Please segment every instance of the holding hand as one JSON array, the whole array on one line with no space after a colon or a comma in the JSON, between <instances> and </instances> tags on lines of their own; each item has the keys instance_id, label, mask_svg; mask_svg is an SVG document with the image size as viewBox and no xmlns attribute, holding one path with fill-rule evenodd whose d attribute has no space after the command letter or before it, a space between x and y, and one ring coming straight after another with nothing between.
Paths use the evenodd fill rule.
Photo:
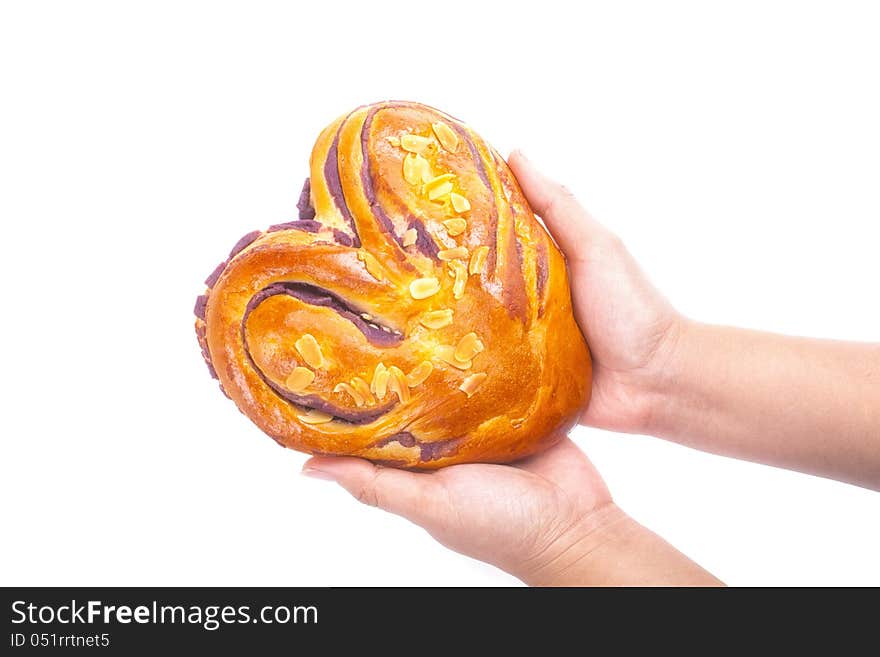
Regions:
<instances>
[{"instance_id":1,"label":"holding hand","mask_svg":"<svg viewBox=\"0 0 880 657\"><path fill-rule=\"evenodd\" d=\"M646 277L619 238L593 219L566 188L542 175L518 150L509 157L509 164L533 210L541 217L565 256L568 264L575 317L589 345L593 362L593 384L591 401L582 418L584 423L604 429L636 433L644 431L650 419L652 394L661 380L665 365L673 352L682 324L682 318Z\"/></svg>"},{"instance_id":2,"label":"holding hand","mask_svg":"<svg viewBox=\"0 0 880 657\"><path fill-rule=\"evenodd\" d=\"M880 489L880 346L789 337L701 324L681 317L647 279L619 239L590 217L565 188L545 178L518 152L508 161L533 209L542 218L568 260L575 317L590 346L593 362L592 398L581 419L584 423L605 429L653 434L709 451L808 472ZM360 500L410 519L447 547L502 568L531 585L613 584L618 585L718 585L719 581L616 507L603 481L584 454L565 438L553 448L513 465L466 464L424 474L385 468L351 457L312 457L303 468L306 475L335 480Z\"/></svg>"},{"instance_id":3,"label":"holding hand","mask_svg":"<svg viewBox=\"0 0 880 657\"><path fill-rule=\"evenodd\" d=\"M721 583L614 506L604 482L588 459L567 437L551 449L512 465L474 464L457 465L423 474L381 467L359 458L315 456L304 465L303 474L336 481L361 501L402 516L425 528L434 538L451 549L495 565L530 584L717 584ZM509 163L533 209L543 218L568 260L576 320L585 332L593 357L593 398L582 419L594 425L634 432L643 427L647 410L641 392L660 369L677 331L678 317L668 302L651 286L618 239L593 220L564 188L542 177L521 154L514 153Z\"/></svg>"},{"instance_id":4,"label":"holding hand","mask_svg":"<svg viewBox=\"0 0 880 657\"><path fill-rule=\"evenodd\" d=\"M426 529L436 540L453 550L497 566L532 585L570 585L593 584L624 585L664 584L671 585L711 585L721 583L621 511L612 501L604 482L586 457L567 437L550 449L513 465L475 464L456 465L426 474L376 466L366 460L350 457L312 457L304 466L303 475L336 481L360 501L404 517Z\"/></svg>"}]
</instances>

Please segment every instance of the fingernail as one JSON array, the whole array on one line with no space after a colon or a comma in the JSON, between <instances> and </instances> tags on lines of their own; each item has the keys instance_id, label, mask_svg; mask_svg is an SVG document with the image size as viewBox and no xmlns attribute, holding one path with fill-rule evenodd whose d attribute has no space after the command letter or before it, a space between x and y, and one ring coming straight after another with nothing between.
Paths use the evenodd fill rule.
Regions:
<instances>
[{"instance_id":1,"label":"fingernail","mask_svg":"<svg viewBox=\"0 0 880 657\"><path fill-rule=\"evenodd\" d=\"M302 475L307 477L321 480L332 481L336 481L335 477L332 473L317 469L313 468L305 467L301 472Z\"/></svg>"}]
</instances>

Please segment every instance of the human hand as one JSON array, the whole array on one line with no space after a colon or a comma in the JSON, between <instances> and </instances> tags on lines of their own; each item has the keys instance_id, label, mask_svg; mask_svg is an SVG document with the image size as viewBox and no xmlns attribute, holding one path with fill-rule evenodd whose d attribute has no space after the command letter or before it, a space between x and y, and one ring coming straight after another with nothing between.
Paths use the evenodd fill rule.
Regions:
<instances>
[{"instance_id":1,"label":"human hand","mask_svg":"<svg viewBox=\"0 0 880 657\"><path fill-rule=\"evenodd\" d=\"M381 467L354 457L316 456L304 464L303 475L336 481L359 500L412 520L448 548L502 568L529 584L548 585L602 584L630 585L720 584L715 578L621 511L613 502L605 484L586 456L566 437L550 449L511 465L461 464L425 474ZM618 238L594 221L563 187L546 179L518 152L509 161L530 204L547 225L568 260L575 316L590 345L593 361L593 398L581 420L592 425L623 431L640 431L649 420L651 399L682 320L668 302L652 287Z\"/></svg>"},{"instance_id":2,"label":"human hand","mask_svg":"<svg viewBox=\"0 0 880 657\"><path fill-rule=\"evenodd\" d=\"M566 188L542 175L520 151L513 151L508 162L533 210L542 219L565 256L568 264L575 317L589 345L593 362L592 398L581 420L586 424L611 430L637 433L644 432L650 421L653 406L662 388L665 365L675 348L684 320L650 282L619 238L593 219Z\"/></svg>"},{"instance_id":3,"label":"human hand","mask_svg":"<svg viewBox=\"0 0 880 657\"><path fill-rule=\"evenodd\" d=\"M565 188L543 176L517 151L508 160L532 209L542 218L568 260L575 317L589 344L593 361L592 398L581 419L584 423L602 428L658 436L704 450L832 478L880 490L880 451L877 438L880 425L880 386L876 385L880 368L879 345L798 338L699 323L682 317L646 278L619 239L591 218Z\"/></svg>"},{"instance_id":4,"label":"human hand","mask_svg":"<svg viewBox=\"0 0 880 657\"><path fill-rule=\"evenodd\" d=\"M303 475L336 481L360 501L404 517L427 530L436 540L453 550L494 565L533 585L566 585L603 584L626 585L719 584L716 579L622 512L612 501L606 485L585 455L567 437L548 450L511 465L479 464L455 465L425 474L377 466L360 458L321 456L310 458L303 466Z\"/></svg>"},{"instance_id":5,"label":"human hand","mask_svg":"<svg viewBox=\"0 0 880 657\"><path fill-rule=\"evenodd\" d=\"M596 525L599 517L610 516L611 498L602 479L583 453L567 438L551 448L511 466L491 464L462 464L427 473L417 473L375 466L362 458L313 456L303 467L304 475L335 480L360 501L402 516L421 526L446 547L489 563L524 578L547 566L590 525Z\"/></svg>"}]
</instances>

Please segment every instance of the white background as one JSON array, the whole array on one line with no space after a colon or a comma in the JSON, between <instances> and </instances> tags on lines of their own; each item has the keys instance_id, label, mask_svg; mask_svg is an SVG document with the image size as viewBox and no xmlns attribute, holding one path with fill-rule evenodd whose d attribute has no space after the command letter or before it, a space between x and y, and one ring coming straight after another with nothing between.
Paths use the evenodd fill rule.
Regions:
<instances>
[{"instance_id":1,"label":"white background","mask_svg":"<svg viewBox=\"0 0 880 657\"><path fill-rule=\"evenodd\" d=\"M243 233L292 218L313 140L324 124L360 103L390 98L426 101L468 121L504 153L515 146L574 189L596 216L619 232L656 282L682 311L698 319L814 336L876 341L880 332L878 241L880 237L880 20L871 3L695 3L455 2L399 3L4 2L0 7L0 201L2 308L0 515L0 583L7 585L380 585L515 584L514 578L441 548L414 525L357 504L334 485L298 476L304 455L277 448L224 398L207 375L192 331L192 305L205 277ZM731 584L880 584L880 495L837 483L703 454L655 439L577 429L574 437L595 461L622 507Z\"/></svg>"}]
</instances>

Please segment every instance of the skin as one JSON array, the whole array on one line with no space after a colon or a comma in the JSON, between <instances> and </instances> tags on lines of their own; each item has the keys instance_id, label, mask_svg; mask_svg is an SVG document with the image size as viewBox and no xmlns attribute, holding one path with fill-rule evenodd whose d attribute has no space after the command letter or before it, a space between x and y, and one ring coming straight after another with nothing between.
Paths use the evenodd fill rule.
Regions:
<instances>
[{"instance_id":1,"label":"skin","mask_svg":"<svg viewBox=\"0 0 880 657\"><path fill-rule=\"evenodd\" d=\"M591 348L594 371L592 399L582 416L583 424L610 430L653 435L719 454L779 466L880 490L880 345L797 338L698 323L681 315L651 284L617 236L595 221L565 188L543 176L521 153L514 152L508 161L533 209L543 220L569 260L575 316ZM531 585L721 585L720 581L617 507L602 479L586 456L566 437L553 448L513 465L466 464L430 473L416 473L380 467L351 457L313 457L304 464L303 475L336 481L360 501L408 518L449 548L497 566Z\"/></svg>"}]
</instances>

